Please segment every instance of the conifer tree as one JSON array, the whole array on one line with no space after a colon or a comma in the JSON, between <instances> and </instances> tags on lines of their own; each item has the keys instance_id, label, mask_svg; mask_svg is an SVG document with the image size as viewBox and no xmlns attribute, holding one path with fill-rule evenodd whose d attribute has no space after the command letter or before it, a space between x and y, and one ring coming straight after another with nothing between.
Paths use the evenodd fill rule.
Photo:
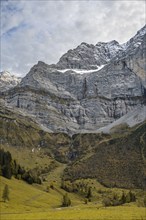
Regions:
<instances>
[{"instance_id":1,"label":"conifer tree","mask_svg":"<svg viewBox=\"0 0 146 220\"><path fill-rule=\"evenodd\" d=\"M63 207L67 207L71 205L71 202L70 197L69 199L67 192L63 197L62 205Z\"/></svg>"},{"instance_id":2,"label":"conifer tree","mask_svg":"<svg viewBox=\"0 0 146 220\"><path fill-rule=\"evenodd\" d=\"M123 191L121 198L120 202L121 200L121 204L124 204L126 201L126 197L124 192Z\"/></svg>"},{"instance_id":3,"label":"conifer tree","mask_svg":"<svg viewBox=\"0 0 146 220\"><path fill-rule=\"evenodd\" d=\"M88 189L87 196L86 196L89 200L92 196L92 191L90 186Z\"/></svg>"},{"instance_id":4,"label":"conifer tree","mask_svg":"<svg viewBox=\"0 0 146 220\"><path fill-rule=\"evenodd\" d=\"M2 199L3 197L4 202L9 201L9 189L7 184L6 184L4 189L3 192Z\"/></svg>"},{"instance_id":5,"label":"conifer tree","mask_svg":"<svg viewBox=\"0 0 146 220\"><path fill-rule=\"evenodd\" d=\"M146 207L146 195L143 200L144 207Z\"/></svg>"}]
</instances>

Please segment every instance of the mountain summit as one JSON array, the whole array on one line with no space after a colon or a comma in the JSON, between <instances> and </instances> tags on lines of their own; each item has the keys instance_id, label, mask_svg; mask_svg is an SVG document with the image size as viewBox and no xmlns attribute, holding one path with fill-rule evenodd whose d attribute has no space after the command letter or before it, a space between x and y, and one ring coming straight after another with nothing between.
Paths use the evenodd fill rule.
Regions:
<instances>
[{"instance_id":1,"label":"mountain summit","mask_svg":"<svg viewBox=\"0 0 146 220\"><path fill-rule=\"evenodd\" d=\"M16 86L21 80L21 78L20 77L16 77L16 76L11 74L11 73L7 71L2 71L4 72L0 72L0 90L3 91L4 91Z\"/></svg>"},{"instance_id":2,"label":"mountain summit","mask_svg":"<svg viewBox=\"0 0 146 220\"><path fill-rule=\"evenodd\" d=\"M21 81L18 85L4 93L1 93L1 97L9 105L20 109L26 114L32 115L41 125L53 132L63 132L73 134L73 133L94 131L113 122L128 113L145 105L146 85L146 68L145 64L146 56L146 25L136 33L137 34L126 43L121 45L115 40L106 43L100 42L95 45L85 43L81 43L77 48L70 50L62 56L57 64L49 65L39 61L38 64L34 65L29 72Z\"/></svg>"}]
</instances>

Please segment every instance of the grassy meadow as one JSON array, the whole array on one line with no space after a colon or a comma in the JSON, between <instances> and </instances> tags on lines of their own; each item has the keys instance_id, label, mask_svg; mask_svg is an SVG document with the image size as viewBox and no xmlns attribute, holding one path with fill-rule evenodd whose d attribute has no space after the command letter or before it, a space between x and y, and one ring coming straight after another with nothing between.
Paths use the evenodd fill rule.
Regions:
<instances>
[{"instance_id":1,"label":"grassy meadow","mask_svg":"<svg viewBox=\"0 0 146 220\"><path fill-rule=\"evenodd\" d=\"M103 207L101 200L100 195L94 193L95 197L92 202L85 204L83 197L77 194L73 193L68 193L72 203L70 207L61 208L62 197L66 192L62 189L61 189L57 181L54 184L54 189L50 189L47 193L46 190L47 182L42 185L30 185L20 180L13 179L9 180L0 176L0 181L1 185L0 190L0 213L1 211L0 218L2 220L36 220L79 220L77 219L84 220L131 220L146 220L146 209L143 207L137 207L140 205L136 202L114 207ZM6 183L9 187L9 195L10 199L7 203L2 201L2 193ZM109 191L109 189L102 187L99 183L95 184L96 182L92 180L92 184L94 184L94 188L97 188L104 191ZM143 192L138 192L139 196ZM120 194L120 188L119 191Z\"/></svg>"}]
</instances>

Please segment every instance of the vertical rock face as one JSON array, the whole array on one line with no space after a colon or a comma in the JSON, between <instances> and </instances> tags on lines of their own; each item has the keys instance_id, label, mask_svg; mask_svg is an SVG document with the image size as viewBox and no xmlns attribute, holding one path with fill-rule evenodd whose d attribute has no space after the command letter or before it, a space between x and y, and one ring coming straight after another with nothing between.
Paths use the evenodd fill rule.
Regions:
<instances>
[{"instance_id":1,"label":"vertical rock face","mask_svg":"<svg viewBox=\"0 0 146 220\"><path fill-rule=\"evenodd\" d=\"M144 105L145 104L146 86L146 66L145 62L146 58L146 27L143 27L136 35L125 44L121 45L116 41L112 41L107 43L99 42L98 44L94 45L83 43L73 50L69 50L66 54L62 56L56 65L48 65L40 61L36 65L32 67L30 71L22 80L20 84L2 95L9 105L20 108L27 114L33 115L37 120L41 124L55 132L60 131L72 133L93 131L110 123L124 115L130 111Z\"/></svg>"}]
</instances>

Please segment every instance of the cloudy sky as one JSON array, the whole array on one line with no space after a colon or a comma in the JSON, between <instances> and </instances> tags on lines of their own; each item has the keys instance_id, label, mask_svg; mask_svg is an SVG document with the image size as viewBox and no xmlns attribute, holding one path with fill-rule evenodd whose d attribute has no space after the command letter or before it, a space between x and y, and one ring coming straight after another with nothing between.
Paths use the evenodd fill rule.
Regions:
<instances>
[{"instance_id":1,"label":"cloudy sky","mask_svg":"<svg viewBox=\"0 0 146 220\"><path fill-rule=\"evenodd\" d=\"M23 76L27 73L32 66L40 60L49 64L57 62L62 54L64 54L67 50L72 49L79 45L81 42L85 42L95 44L100 41L104 41L106 42L115 39L121 43L125 42L134 35L135 35L138 30L145 25L145 1L137 0L116 0L112 1L110 0L106 1L92 0L40 0L1 0L1 7L0 11L1 19L1 48L0 71L7 70L15 74Z\"/></svg>"}]
</instances>

